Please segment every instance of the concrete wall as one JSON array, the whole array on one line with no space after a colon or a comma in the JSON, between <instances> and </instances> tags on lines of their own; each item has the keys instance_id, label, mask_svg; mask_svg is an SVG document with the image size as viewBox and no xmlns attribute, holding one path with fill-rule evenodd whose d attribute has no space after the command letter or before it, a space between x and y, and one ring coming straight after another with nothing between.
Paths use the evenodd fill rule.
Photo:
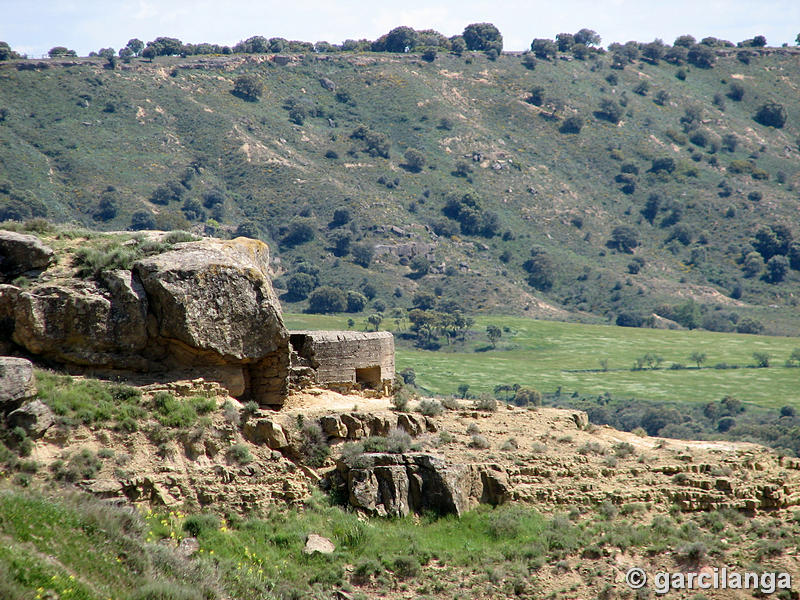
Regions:
<instances>
[{"instance_id":1,"label":"concrete wall","mask_svg":"<svg viewBox=\"0 0 800 600\"><path fill-rule=\"evenodd\" d=\"M376 389L390 389L395 377L394 362L394 336L388 332L316 331L290 331L290 340L292 348L303 362L307 362L314 374L316 384L352 387L359 385Z\"/></svg>"}]
</instances>

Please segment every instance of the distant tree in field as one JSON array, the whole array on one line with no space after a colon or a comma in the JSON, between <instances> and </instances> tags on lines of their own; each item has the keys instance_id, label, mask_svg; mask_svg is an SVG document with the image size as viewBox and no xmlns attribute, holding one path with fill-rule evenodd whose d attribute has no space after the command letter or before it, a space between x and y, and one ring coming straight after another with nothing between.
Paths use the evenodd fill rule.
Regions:
<instances>
[{"instance_id":1,"label":"distant tree in field","mask_svg":"<svg viewBox=\"0 0 800 600\"><path fill-rule=\"evenodd\" d=\"M379 313L374 313L369 316L367 320L368 324L374 328L374 331L378 331L383 319L382 315L378 314Z\"/></svg>"},{"instance_id":2,"label":"distant tree in field","mask_svg":"<svg viewBox=\"0 0 800 600\"><path fill-rule=\"evenodd\" d=\"M762 105L758 110L754 118L759 123L765 126L769 126L777 128L782 128L786 121L787 116L784 107L780 104L774 102L770 102Z\"/></svg>"},{"instance_id":3,"label":"distant tree in field","mask_svg":"<svg viewBox=\"0 0 800 600\"><path fill-rule=\"evenodd\" d=\"M532 287L541 291L547 291L552 287L555 281L556 270L551 258L543 249L537 247L531 250L531 257L523 263L522 267L528 274L527 282Z\"/></svg>"},{"instance_id":4,"label":"distant tree in field","mask_svg":"<svg viewBox=\"0 0 800 600\"><path fill-rule=\"evenodd\" d=\"M408 148L405 153L404 156L406 164L411 171L418 172L424 168L426 164L425 157L420 150L413 148Z\"/></svg>"},{"instance_id":5,"label":"distant tree in field","mask_svg":"<svg viewBox=\"0 0 800 600\"><path fill-rule=\"evenodd\" d=\"M786 255L789 251L790 246L793 240L793 236L790 228L784 224L778 223L770 226L762 225L758 228L751 242L756 251L760 253L764 260L768 260L776 255Z\"/></svg>"},{"instance_id":6,"label":"distant tree in field","mask_svg":"<svg viewBox=\"0 0 800 600\"><path fill-rule=\"evenodd\" d=\"M353 290L347 291L347 306L346 311L350 313L357 313L363 311L367 303L367 298L359 292Z\"/></svg>"},{"instance_id":7,"label":"distant tree in field","mask_svg":"<svg viewBox=\"0 0 800 600\"><path fill-rule=\"evenodd\" d=\"M289 301L298 301L306 299L310 293L314 290L316 283L314 277L306 273L295 273L287 279L287 296Z\"/></svg>"},{"instance_id":8,"label":"distant tree in field","mask_svg":"<svg viewBox=\"0 0 800 600\"><path fill-rule=\"evenodd\" d=\"M345 207L334 209L332 220L331 220L330 224L331 227L339 227L344 225L351 221L351 214L349 209Z\"/></svg>"},{"instance_id":9,"label":"distant tree in field","mask_svg":"<svg viewBox=\"0 0 800 600\"><path fill-rule=\"evenodd\" d=\"M534 70L536 66L536 59L533 53L529 52L524 52L521 63L526 69L530 70Z\"/></svg>"},{"instance_id":10,"label":"distant tree in field","mask_svg":"<svg viewBox=\"0 0 800 600\"><path fill-rule=\"evenodd\" d=\"M130 48L126 46L119 49L118 56L125 62L130 62L131 57L135 55Z\"/></svg>"},{"instance_id":11,"label":"distant tree in field","mask_svg":"<svg viewBox=\"0 0 800 600\"><path fill-rule=\"evenodd\" d=\"M520 406L525 406L529 405L534 406L540 406L542 403L542 394L537 390L530 388L519 387L516 391L514 397L514 403Z\"/></svg>"},{"instance_id":12,"label":"distant tree in field","mask_svg":"<svg viewBox=\"0 0 800 600\"><path fill-rule=\"evenodd\" d=\"M536 86L531 89L530 93L525 101L536 106L541 106L544 102L545 97L544 96L545 89L540 86Z\"/></svg>"},{"instance_id":13,"label":"distant tree in field","mask_svg":"<svg viewBox=\"0 0 800 600\"><path fill-rule=\"evenodd\" d=\"M789 269L789 262L785 255L776 255L769 259L766 264L765 280L771 283L778 283L783 281Z\"/></svg>"},{"instance_id":14,"label":"distant tree in field","mask_svg":"<svg viewBox=\"0 0 800 600\"><path fill-rule=\"evenodd\" d=\"M313 240L315 236L315 231L309 219L299 218L292 221L288 226L285 234L280 243L287 247L294 247Z\"/></svg>"},{"instance_id":15,"label":"distant tree in field","mask_svg":"<svg viewBox=\"0 0 800 600\"><path fill-rule=\"evenodd\" d=\"M126 48L130 49L134 56L140 56L145 46L144 41L134 38L127 41Z\"/></svg>"},{"instance_id":16,"label":"distant tree in field","mask_svg":"<svg viewBox=\"0 0 800 600\"><path fill-rule=\"evenodd\" d=\"M697 44L688 49L687 58L688 62L700 68L712 68L716 58L714 53L708 46Z\"/></svg>"},{"instance_id":17,"label":"distant tree in field","mask_svg":"<svg viewBox=\"0 0 800 600\"><path fill-rule=\"evenodd\" d=\"M114 57L116 52L115 52L114 48L101 48L97 53L99 57L103 58L107 58Z\"/></svg>"},{"instance_id":18,"label":"distant tree in field","mask_svg":"<svg viewBox=\"0 0 800 600\"><path fill-rule=\"evenodd\" d=\"M503 37L497 27L490 23L473 23L466 27L462 35L468 49L475 51L486 51L494 48L498 53L502 51L503 45Z\"/></svg>"},{"instance_id":19,"label":"distant tree in field","mask_svg":"<svg viewBox=\"0 0 800 600\"><path fill-rule=\"evenodd\" d=\"M466 397L470 387L468 384L462 384L464 383L460 384L459 385L457 389L458 393L458 394L462 399Z\"/></svg>"},{"instance_id":20,"label":"distant tree in field","mask_svg":"<svg viewBox=\"0 0 800 600\"><path fill-rule=\"evenodd\" d=\"M264 89L263 83L256 77L252 75L241 75L234 81L234 86L233 93L242 98L249 101L256 101L263 95Z\"/></svg>"},{"instance_id":21,"label":"distant tree in field","mask_svg":"<svg viewBox=\"0 0 800 600\"><path fill-rule=\"evenodd\" d=\"M688 55L688 51L686 47L678 45L676 45L666 51L664 55L664 58L666 61L676 65L681 65L685 63L687 59Z\"/></svg>"},{"instance_id":22,"label":"distant tree in field","mask_svg":"<svg viewBox=\"0 0 800 600\"><path fill-rule=\"evenodd\" d=\"M621 251L627 253L632 253L635 248L639 245L638 237L636 232L631 226L616 226L612 231L611 237L608 242L608 245Z\"/></svg>"},{"instance_id":23,"label":"distant tree in field","mask_svg":"<svg viewBox=\"0 0 800 600\"><path fill-rule=\"evenodd\" d=\"M327 286L317 288L309 295L309 312L314 313L325 313L344 312L347 306L347 301L345 293L340 289Z\"/></svg>"},{"instance_id":24,"label":"distant tree in field","mask_svg":"<svg viewBox=\"0 0 800 600\"><path fill-rule=\"evenodd\" d=\"M667 173L671 173L675 171L676 167L675 160L671 157L662 157L653 159L650 171L655 173L661 171L666 171Z\"/></svg>"},{"instance_id":25,"label":"distant tree in field","mask_svg":"<svg viewBox=\"0 0 800 600\"><path fill-rule=\"evenodd\" d=\"M770 357L768 353L762 352L754 352L752 355L755 361L758 368L768 368L770 363Z\"/></svg>"},{"instance_id":26,"label":"distant tree in field","mask_svg":"<svg viewBox=\"0 0 800 600\"><path fill-rule=\"evenodd\" d=\"M754 277L760 273L761 273L764 267L764 261L762 256L757 252L750 252L745 257L742 264L742 269L746 278L750 278Z\"/></svg>"},{"instance_id":27,"label":"distant tree in field","mask_svg":"<svg viewBox=\"0 0 800 600\"><path fill-rule=\"evenodd\" d=\"M430 261L424 256L420 254L416 256L411 260L410 264L413 274L414 278L418 279L424 276L429 273L430 269Z\"/></svg>"},{"instance_id":28,"label":"distant tree in field","mask_svg":"<svg viewBox=\"0 0 800 600\"><path fill-rule=\"evenodd\" d=\"M0 61L4 61L9 60L20 58L20 56L17 52L13 51L7 42L0 41Z\"/></svg>"},{"instance_id":29,"label":"distant tree in field","mask_svg":"<svg viewBox=\"0 0 800 600\"><path fill-rule=\"evenodd\" d=\"M331 241L333 245L333 254L338 257L343 257L349 254L352 239L349 233L339 231L335 231L331 237Z\"/></svg>"},{"instance_id":30,"label":"distant tree in field","mask_svg":"<svg viewBox=\"0 0 800 600\"><path fill-rule=\"evenodd\" d=\"M386 52L401 53L407 50L413 50L418 42L418 33L413 28L405 26L401 26L395 28L372 43L372 50L378 52Z\"/></svg>"},{"instance_id":31,"label":"distant tree in field","mask_svg":"<svg viewBox=\"0 0 800 600\"><path fill-rule=\"evenodd\" d=\"M437 56L437 51L433 48L428 48L421 54L421 58L427 62L434 62Z\"/></svg>"},{"instance_id":32,"label":"distant tree in field","mask_svg":"<svg viewBox=\"0 0 800 600\"><path fill-rule=\"evenodd\" d=\"M654 40L654 41L644 45L641 51L642 55L645 59L653 64L658 64L659 60L663 58L665 51L664 43L659 39Z\"/></svg>"},{"instance_id":33,"label":"distant tree in field","mask_svg":"<svg viewBox=\"0 0 800 600\"><path fill-rule=\"evenodd\" d=\"M767 44L767 40L765 36L761 35L758 35L751 39L751 47L765 47Z\"/></svg>"},{"instance_id":34,"label":"distant tree in field","mask_svg":"<svg viewBox=\"0 0 800 600\"><path fill-rule=\"evenodd\" d=\"M169 56L180 55L184 49L184 44L178 38L162 37L157 37L156 39L147 43L147 47L150 47L154 49L157 56Z\"/></svg>"},{"instance_id":35,"label":"distant tree in field","mask_svg":"<svg viewBox=\"0 0 800 600\"><path fill-rule=\"evenodd\" d=\"M143 58L147 58L151 62L157 55L157 50L152 46L148 46L142 50L141 55Z\"/></svg>"},{"instance_id":36,"label":"distant tree in field","mask_svg":"<svg viewBox=\"0 0 800 600\"><path fill-rule=\"evenodd\" d=\"M467 46L463 36L458 36L454 36L450 38L451 46L451 50L455 55L460 56L467 50Z\"/></svg>"},{"instance_id":37,"label":"distant tree in field","mask_svg":"<svg viewBox=\"0 0 800 600\"><path fill-rule=\"evenodd\" d=\"M544 38L535 38L531 44L531 50L537 58L543 59L547 59L556 55L557 50L557 46L552 40Z\"/></svg>"},{"instance_id":38,"label":"distant tree in field","mask_svg":"<svg viewBox=\"0 0 800 600\"><path fill-rule=\"evenodd\" d=\"M616 100L608 98L603 98L600 103L600 107L596 114L598 117L615 124L621 120L623 113L623 109Z\"/></svg>"},{"instance_id":39,"label":"distant tree in field","mask_svg":"<svg viewBox=\"0 0 800 600\"><path fill-rule=\"evenodd\" d=\"M696 363L698 368L700 368L701 364L706 361L707 357L705 353L695 351L691 354L689 358L691 361Z\"/></svg>"},{"instance_id":40,"label":"distant tree in field","mask_svg":"<svg viewBox=\"0 0 800 600\"><path fill-rule=\"evenodd\" d=\"M800 33L798 33L796 38L795 39L795 43L798 45L800 45Z\"/></svg>"},{"instance_id":41,"label":"distant tree in field","mask_svg":"<svg viewBox=\"0 0 800 600\"><path fill-rule=\"evenodd\" d=\"M690 35L686 34L682 35L675 39L673 46L680 46L684 47L688 49L696 43L696 39Z\"/></svg>"},{"instance_id":42,"label":"distant tree in field","mask_svg":"<svg viewBox=\"0 0 800 600\"><path fill-rule=\"evenodd\" d=\"M734 81L730 84L729 89L727 96L731 99L738 102L742 100L745 91L743 86L739 83Z\"/></svg>"},{"instance_id":43,"label":"distant tree in field","mask_svg":"<svg viewBox=\"0 0 800 600\"><path fill-rule=\"evenodd\" d=\"M557 46L559 51L564 52L569 52L576 42L574 34L564 33L560 33L555 36Z\"/></svg>"},{"instance_id":44,"label":"distant tree in field","mask_svg":"<svg viewBox=\"0 0 800 600\"><path fill-rule=\"evenodd\" d=\"M374 250L373 246L367 243L361 243L359 244L353 244L351 248L351 255L354 263L365 268L369 267L374 255Z\"/></svg>"},{"instance_id":45,"label":"distant tree in field","mask_svg":"<svg viewBox=\"0 0 800 600\"><path fill-rule=\"evenodd\" d=\"M148 211L144 210L133 212L131 219L131 224L130 229L136 231L150 229L155 229L155 221L152 214Z\"/></svg>"},{"instance_id":46,"label":"distant tree in field","mask_svg":"<svg viewBox=\"0 0 800 600\"><path fill-rule=\"evenodd\" d=\"M63 46L52 47L48 52L48 55L52 58L64 56L74 57L77 56L76 52Z\"/></svg>"},{"instance_id":47,"label":"distant tree in field","mask_svg":"<svg viewBox=\"0 0 800 600\"><path fill-rule=\"evenodd\" d=\"M597 46L602 42L601 37L593 30L586 28L584 28L574 34L574 42L577 44L584 44L587 46Z\"/></svg>"},{"instance_id":48,"label":"distant tree in field","mask_svg":"<svg viewBox=\"0 0 800 600\"><path fill-rule=\"evenodd\" d=\"M561 133L572 134L576 134L580 133L584 123L583 118L578 115L573 115L566 118L562 123L559 129Z\"/></svg>"},{"instance_id":49,"label":"distant tree in field","mask_svg":"<svg viewBox=\"0 0 800 600\"><path fill-rule=\"evenodd\" d=\"M495 349L497 341L499 341L502 335L501 329L497 326L493 324L489 324L486 328L487 337L493 349L494 347Z\"/></svg>"}]
</instances>

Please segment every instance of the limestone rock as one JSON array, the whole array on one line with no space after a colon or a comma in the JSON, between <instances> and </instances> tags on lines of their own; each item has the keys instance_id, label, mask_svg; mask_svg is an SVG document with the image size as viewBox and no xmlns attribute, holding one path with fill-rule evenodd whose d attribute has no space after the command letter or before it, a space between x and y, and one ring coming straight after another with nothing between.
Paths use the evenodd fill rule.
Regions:
<instances>
[{"instance_id":1,"label":"limestone rock","mask_svg":"<svg viewBox=\"0 0 800 600\"><path fill-rule=\"evenodd\" d=\"M271 285L268 246L256 240L241 238L230 241L212 239L176 244L172 250L137 261L132 270L105 271L95 279L59 279L40 282L24 289L9 285L0 285L0 333L29 352L58 363L93 368L148 372L175 372L188 379L202 372L204 377L222 384L233 396L245 396L262 404L281 405L285 396L289 367L288 334L282 322L280 305Z\"/></svg>"},{"instance_id":2,"label":"limestone rock","mask_svg":"<svg viewBox=\"0 0 800 600\"><path fill-rule=\"evenodd\" d=\"M29 437L37 439L42 436L55 422L54 414L49 407L40 400L36 399L25 403L19 408L8 414L7 420L10 427L20 427L24 429Z\"/></svg>"},{"instance_id":3,"label":"limestone rock","mask_svg":"<svg viewBox=\"0 0 800 600\"><path fill-rule=\"evenodd\" d=\"M147 344L145 313L146 303L143 307L141 298L133 298L135 291L131 283L128 287L122 280L116 290L117 296L94 281L78 280L62 284L49 284L32 287L15 295L13 341L32 353L59 362L98 367L107 367L143 370L147 364L144 358L137 355Z\"/></svg>"},{"instance_id":4,"label":"limestone rock","mask_svg":"<svg viewBox=\"0 0 800 600\"><path fill-rule=\"evenodd\" d=\"M0 412L5 412L11 408L15 408L24 401L35 396L37 391L32 363L26 359L10 357L0 357Z\"/></svg>"},{"instance_id":5,"label":"limestone rock","mask_svg":"<svg viewBox=\"0 0 800 600\"><path fill-rule=\"evenodd\" d=\"M278 424L267 418L260 418L262 419L250 420L243 426L243 434L245 438L252 443L257 444L264 444L273 449L279 449L287 447L289 444L285 433L282 427Z\"/></svg>"},{"instance_id":6,"label":"limestone rock","mask_svg":"<svg viewBox=\"0 0 800 600\"><path fill-rule=\"evenodd\" d=\"M347 426L342 421L340 417L335 415L328 415L320 418L320 425L325 434L329 437L340 438L346 438L348 433Z\"/></svg>"},{"instance_id":7,"label":"limestone rock","mask_svg":"<svg viewBox=\"0 0 800 600\"><path fill-rule=\"evenodd\" d=\"M9 279L30 271L44 270L49 265L53 258L53 250L45 245L36 236L10 231L0 230L0 276Z\"/></svg>"},{"instance_id":8,"label":"limestone rock","mask_svg":"<svg viewBox=\"0 0 800 600\"><path fill-rule=\"evenodd\" d=\"M398 415L397 424L397 428L405 430L410 436L416 437L425 432L426 428L424 418L418 417L412 414L406 413L402 413Z\"/></svg>"},{"instance_id":9,"label":"limestone rock","mask_svg":"<svg viewBox=\"0 0 800 600\"><path fill-rule=\"evenodd\" d=\"M359 415L355 414L342 414L340 418L347 430L347 438L353 440L360 439L365 436L364 424Z\"/></svg>"},{"instance_id":10,"label":"limestone rock","mask_svg":"<svg viewBox=\"0 0 800 600\"><path fill-rule=\"evenodd\" d=\"M585 430L589 423L587 412L579 411L572 413L572 418L577 428L581 430Z\"/></svg>"},{"instance_id":11,"label":"limestone rock","mask_svg":"<svg viewBox=\"0 0 800 600\"><path fill-rule=\"evenodd\" d=\"M208 351L220 356L240 361L255 361L281 348L288 348L288 335L282 323L280 304L271 286L268 247L260 241L238 238L232 241L206 240L181 244L176 249L138 261L133 268L147 294L158 325L158 334L165 339L174 341L194 351Z\"/></svg>"},{"instance_id":12,"label":"limestone rock","mask_svg":"<svg viewBox=\"0 0 800 600\"><path fill-rule=\"evenodd\" d=\"M328 554L332 554L335 550L335 546L331 540L322 536L315 534L309 534L307 538L303 552L308 555L311 555L315 553Z\"/></svg>"},{"instance_id":13,"label":"limestone rock","mask_svg":"<svg viewBox=\"0 0 800 600\"><path fill-rule=\"evenodd\" d=\"M338 476L345 487L351 506L372 514L384 516L405 516L411 512L418 513L429 510L442 514L461 514L480 502L495 504L500 504L510 499L508 479L504 472L497 465L465 465L451 464L440 457L423 453L392 454L386 453L372 453L342 461L337 464Z\"/></svg>"}]
</instances>

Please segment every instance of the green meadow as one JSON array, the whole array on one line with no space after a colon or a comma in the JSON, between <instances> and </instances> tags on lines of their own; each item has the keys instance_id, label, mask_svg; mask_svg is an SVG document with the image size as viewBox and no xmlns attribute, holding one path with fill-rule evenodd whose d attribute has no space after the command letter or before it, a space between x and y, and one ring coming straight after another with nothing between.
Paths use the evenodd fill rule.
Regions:
<instances>
[{"instance_id":1,"label":"green meadow","mask_svg":"<svg viewBox=\"0 0 800 600\"><path fill-rule=\"evenodd\" d=\"M503 316L477 317L469 341L457 351L425 351L397 344L396 369L414 368L417 385L426 393L453 395L460 384L469 384L471 393L490 392L499 384L517 384L535 388L544 393L553 393L560 387L562 393L588 395L608 393L616 397L677 401L705 402L731 395L743 401L767 407L800 406L800 369L783 366L794 348L800 348L800 338L716 333L698 330L674 331L554 322ZM348 315L323 315L286 314L285 318L288 328L347 329ZM633 370L634 362L647 353L664 359L658 369ZM484 329L491 323L504 330L496 349L490 349ZM770 358L769 368L755 368L754 353L766 353ZM706 359L699 370L689 357L694 352L705 353ZM356 318L354 328L363 329L363 319ZM670 369L673 363L682 364L684 369ZM387 319L384 323L389 329L394 322ZM607 361L605 372L600 361Z\"/></svg>"}]
</instances>

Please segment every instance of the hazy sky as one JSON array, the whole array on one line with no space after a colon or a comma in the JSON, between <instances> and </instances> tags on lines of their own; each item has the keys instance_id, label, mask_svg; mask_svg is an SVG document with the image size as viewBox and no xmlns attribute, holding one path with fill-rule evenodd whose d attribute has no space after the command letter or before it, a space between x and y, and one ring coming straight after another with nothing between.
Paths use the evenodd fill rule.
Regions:
<instances>
[{"instance_id":1,"label":"hazy sky","mask_svg":"<svg viewBox=\"0 0 800 600\"><path fill-rule=\"evenodd\" d=\"M180 38L185 42L207 42L231 45L253 35L338 43L348 38L376 38L397 25L436 29L448 36L460 33L468 23L486 21L494 23L504 34L505 50L526 50L534 37L553 37L560 32L574 32L585 26L600 33L604 45L616 41L650 41L658 36L670 44L679 34L690 33L699 39L710 35L735 42L761 34L767 37L769 45L793 44L800 30L800 1L796 0L493 0L425 0L363 1L279 0L0 0L0 37L18 51L39 57L54 45L68 46L83 56L102 47L120 48L133 36L148 41L160 35Z\"/></svg>"}]
</instances>

